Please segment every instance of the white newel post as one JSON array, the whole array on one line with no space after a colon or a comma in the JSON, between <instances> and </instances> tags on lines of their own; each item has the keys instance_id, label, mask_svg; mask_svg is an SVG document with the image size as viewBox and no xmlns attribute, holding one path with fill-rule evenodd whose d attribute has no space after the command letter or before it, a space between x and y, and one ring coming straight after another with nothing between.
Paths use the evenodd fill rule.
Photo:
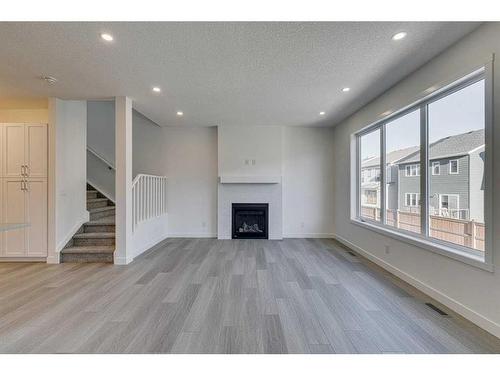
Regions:
<instances>
[{"instance_id":1,"label":"white newel post","mask_svg":"<svg viewBox=\"0 0 500 375\"><path fill-rule=\"evenodd\" d=\"M114 255L114 264L129 264L133 259L131 238L132 236L132 100L128 97L115 97L115 144L116 152L115 156L116 170L115 184L116 206L116 249Z\"/></svg>"}]
</instances>

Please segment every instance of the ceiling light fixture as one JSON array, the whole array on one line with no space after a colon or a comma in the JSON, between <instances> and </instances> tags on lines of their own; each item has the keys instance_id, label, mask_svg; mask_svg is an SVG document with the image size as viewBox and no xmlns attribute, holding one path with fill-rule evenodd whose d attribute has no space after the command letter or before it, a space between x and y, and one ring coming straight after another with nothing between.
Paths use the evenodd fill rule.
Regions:
<instances>
[{"instance_id":1,"label":"ceiling light fixture","mask_svg":"<svg viewBox=\"0 0 500 375\"><path fill-rule=\"evenodd\" d=\"M341 91L344 92L349 92L350 90L350 88L348 87L344 87L344 89L343 87Z\"/></svg>"},{"instance_id":2,"label":"ceiling light fixture","mask_svg":"<svg viewBox=\"0 0 500 375\"><path fill-rule=\"evenodd\" d=\"M161 88L159 87L154 87L153 86L152 91L156 93L160 93L161 92Z\"/></svg>"},{"instance_id":3,"label":"ceiling light fixture","mask_svg":"<svg viewBox=\"0 0 500 375\"><path fill-rule=\"evenodd\" d=\"M396 41L404 39L407 35L407 33L405 32L399 32L395 34L394 34L392 38L392 40Z\"/></svg>"},{"instance_id":4,"label":"ceiling light fixture","mask_svg":"<svg viewBox=\"0 0 500 375\"><path fill-rule=\"evenodd\" d=\"M100 34L101 38L106 41L109 42L113 41L113 39L114 39L112 35L107 33L104 33Z\"/></svg>"},{"instance_id":5,"label":"ceiling light fixture","mask_svg":"<svg viewBox=\"0 0 500 375\"><path fill-rule=\"evenodd\" d=\"M176 115L177 113L177 116L181 117L179 116L183 116L184 113L181 111L177 111Z\"/></svg>"},{"instance_id":6,"label":"ceiling light fixture","mask_svg":"<svg viewBox=\"0 0 500 375\"><path fill-rule=\"evenodd\" d=\"M319 113L320 117L321 116L325 115L325 113L326 112L322 111L320 112Z\"/></svg>"}]
</instances>

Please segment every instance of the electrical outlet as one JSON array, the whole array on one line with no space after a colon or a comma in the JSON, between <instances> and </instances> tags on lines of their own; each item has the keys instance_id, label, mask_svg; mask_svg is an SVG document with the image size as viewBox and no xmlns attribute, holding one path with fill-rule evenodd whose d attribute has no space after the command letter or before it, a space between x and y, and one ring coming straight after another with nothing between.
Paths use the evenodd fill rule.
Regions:
<instances>
[{"instance_id":1,"label":"electrical outlet","mask_svg":"<svg viewBox=\"0 0 500 375\"><path fill-rule=\"evenodd\" d=\"M304 222L301 222L301 228L304 228L305 225Z\"/></svg>"},{"instance_id":2,"label":"electrical outlet","mask_svg":"<svg viewBox=\"0 0 500 375\"><path fill-rule=\"evenodd\" d=\"M202 227L206 227L206 223L204 220L202 223Z\"/></svg>"},{"instance_id":3,"label":"electrical outlet","mask_svg":"<svg viewBox=\"0 0 500 375\"><path fill-rule=\"evenodd\" d=\"M385 254L390 254L390 246L389 245L385 245Z\"/></svg>"}]
</instances>

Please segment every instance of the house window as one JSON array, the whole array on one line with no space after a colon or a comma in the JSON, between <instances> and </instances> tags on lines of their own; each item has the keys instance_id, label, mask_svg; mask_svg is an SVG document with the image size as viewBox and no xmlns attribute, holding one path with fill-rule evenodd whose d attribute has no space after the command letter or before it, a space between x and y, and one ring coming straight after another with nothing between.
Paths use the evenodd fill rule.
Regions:
<instances>
[{"instance_id":1,"label":"house window","mask_svg":"<svg viewBox=\"0 0 500 375\"><path fill-rule=\"evenodd\" d=\"M459 208L459 195L455 194L440 194L439 204L440 210L458 210Z\"/></svg>"},{"instance_id":2,"label":"house window","mask_svg":"<svg viewBox=\"0 0 500 375\"><path fill-rule=\"evenodd\" d=\"M433 162L432 165L432 175L440 175L440 162Z\"/></svg>"},{"instance_id":3,"label":"house window","mask_svg":"<svg viewBox=\"0 0 500 375\"><path fill-rule=\"evenodd\" d=\"M491 181L485 169L490 156L486 142L493 142L485 137L485 132L492 129L491 116L486 117L487 110L492 111L486 104L487 95L491 100L491 85L485 85L486 67L440 90L415 104L368 127L355 135L357 151L358 169L367 159L380 161L380 181L370 181L375 186L358 186L357 205L352 206L358 208L353 218L363 222L365 218L373 219L376 230L390 231L390 235L396 235L400 231L406 231L399 238L405 241L411 238L422 246L455 257L457 253L464 259L491 264L491 243L488 239L485 210L491 203L486 204L491 188ZM441 176L441 163L444 158L449 159L449 173ZM464 177L463 181L448 176L461 173ZM449 192L450 186L456 191L464 192L465 199L459 194ZM400 174L388 181L389 171ZM376 191L362 196L361 191L367 192L366 187ZM432 167L422 171L420 165L429 165ZM377 210L368 210L367 205L376 206ZM466 158L468 162L458 163ZM406 179L400 177L415 177Z\"/></svg>"},{"instance_id":4,"label":"house window","mask_svg":"<svg viewBox=\"0 0 500 375\"><path fill-rule=\"evenodd\" d=\"M450 160L449 167L449 173L452 174L458 174L459 172L459 161L457 160Z\"/></svg>"},{"instance_id":5,"label":"house window","mask_svg":"<svg viewBox=\"0 0 500 375\"><path fill-rule=\"evenodd\" d=\"M415 176L419 176L420 174L420 165L418 164L415 164L411 165L407 165L406 168L405 175L406 177Z\"/></svg>"},{"instance_id":6,"label":"house window","mask_svg":"<svg viewBox=\"0 0 500 375\"><path fill-rule=\"evenodd\" d=\"M420 198L418 193L406 193L405 196L405 203L407 207L415 207L419 206L419 202Z\"/></svg>"}]
</instances>

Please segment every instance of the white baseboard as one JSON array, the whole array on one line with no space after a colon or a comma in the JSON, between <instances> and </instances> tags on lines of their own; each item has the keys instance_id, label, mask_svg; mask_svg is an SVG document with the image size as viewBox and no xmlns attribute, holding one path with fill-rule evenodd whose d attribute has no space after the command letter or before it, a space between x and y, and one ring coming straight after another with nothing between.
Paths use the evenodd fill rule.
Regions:
<instances>
[{"instance_id":1,"label":"white baseboard","mask_svg":"<svg viewBox=\"0 0 500 375\"><path fill-rule=\"evenodd\" d=\"M218 237L216 233L169 233L166 238L168 237L173 238L214 238Z\"/></svg>"},{"instance_id":2,"label":"white baseboard","mask_svg":"<svg viewBox=\"0 0 500 375\"><path fill-rule=\"evenodd\" d=\"M59 264L60 262L60 252L57 252L51 255L46 258L46 263L49 264Z\"/></svg>"},{"instance_id":3,"label":"white baseboard","mask_svg":"<svg viewBox=\"0 0 500 375\"><path fill-rule=\"evenodd\" d=\"M335 238L335 235L330 233L285 233L284 235L283 233L283 238Z\"/></svg>"},{"instance_id":4,"label":"white baseboard","mask_svg":"<svg viewBox=\"0 0 500 375\"><path fill-rule=\"evenodd\" d=\"M477 312L464 305L458 301L433 288L433 287L417 279L403 271L393 266L382 259L372 254L339 235L334 235L334 238L345 245L401 279L449 308L457 313L493 335L500 338L500 325Z\"/></svg>"},{"instance_id":5,"label":"white baseboard","mask_svg":"<svg viewBox=\"0 0 500 375\"><path fill-rule=\"evenodd\" d=\"M0 263L5 262L40 262L42 263L47 262L48 264L48 258L44 257L4 257L0 258Z\"/></svg>"},{"instance_id":6,"label":"white baseboard","mask_svg":"<svg viewBox=\"0 0 500 375\"><path fill-rule=\"evenodd\" d=\"M114 259L114 264L117 265L127 265L132 262L134 258L132 257L119 257L115 256Z\"/></svg>"},{"instance_id":7,"label":"white baseboard","mask_svg":"<svg viewBox=\"0 0 500 375\"><path fill-rule=\"evenodd\" d=\"M134 258L133 256L132 261L136 257L155 246L169 237L171 237L167 234L160 236L160 238L151 240L144 245L142 245L137 249L135 249L134 254Z\"/></svg>"}]
</instances>

